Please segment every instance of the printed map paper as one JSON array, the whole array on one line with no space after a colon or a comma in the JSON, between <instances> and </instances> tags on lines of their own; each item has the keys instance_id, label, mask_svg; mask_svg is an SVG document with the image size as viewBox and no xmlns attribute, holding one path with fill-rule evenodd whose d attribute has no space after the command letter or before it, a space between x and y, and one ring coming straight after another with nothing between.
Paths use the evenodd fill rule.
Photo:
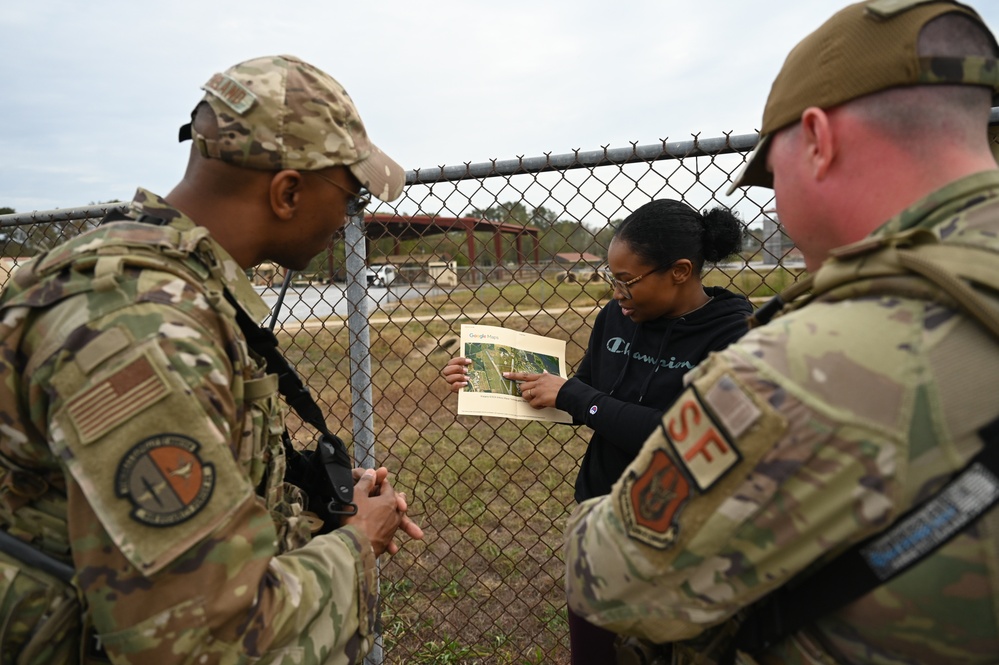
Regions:
<instances>
[{"instance_id":1,"label":"printed map paper","mask_svg":"<svg viewBox=\"0 0 999 665\"><path fill-rule=\"evenodd\" d=\"M472 361L468 368L468 385L458 393L458 415L488 416L567 423L572 423L571 415L556 408L534 409L520 394L517 382L502 378L503 372L550 373L566 377L565 356L566 343L561 340L492 326L476 325L461 325L461 354Z\"/></svg>"}]
</instances>

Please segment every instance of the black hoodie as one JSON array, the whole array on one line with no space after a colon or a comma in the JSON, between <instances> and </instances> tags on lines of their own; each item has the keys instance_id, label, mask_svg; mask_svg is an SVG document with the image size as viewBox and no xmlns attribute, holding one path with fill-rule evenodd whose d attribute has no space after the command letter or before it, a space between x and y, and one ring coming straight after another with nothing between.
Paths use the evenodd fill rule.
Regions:
<instances>
[{"instance_id":1,"label":"black hoodie","mask_svg":"<svg viewBox=\"0 0 999 665\"><path fill-rule=\"evenodd\" d=\"M713 298L704 307L677 318L664 317L639 324L624 316L617 301L610 302L597 315L586 352L575 375L564 384L557 395L556 407L570 413L575 423L588 425L594 432L583 459L575 487L576 502L609 493L613 484L637 455L645 441L659 423L664 412L681 393L683 375L713 351L722 349L745 334L752 308L747 299L718 287L705 287L706 293Z\"/></svg>"}]
</instances>

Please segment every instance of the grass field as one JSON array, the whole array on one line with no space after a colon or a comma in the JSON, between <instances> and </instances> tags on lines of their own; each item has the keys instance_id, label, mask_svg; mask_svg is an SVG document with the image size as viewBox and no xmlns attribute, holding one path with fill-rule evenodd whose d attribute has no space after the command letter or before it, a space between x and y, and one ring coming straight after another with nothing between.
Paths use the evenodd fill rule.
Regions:
<instances>
[{"instance_id":1,"label":"grass field","mask_svg":"<svg viewBox=\"0 0 999 665\"><path fill-rule=\"evenodd\" d=\"M374 316L371 333L373 403L377 460L396 475L396 486L409 496L412 516L426 531L424 542L407 542L400 553L383 561L381 577L384 662L403 664L568 663L568 642L563 589L562 531L573 503L573 481L591 431L564 425L456 415L456 400L438 372L455 352L460 324L478 321L483 314L499 315L505 327L566 340L568 367L576 367L585 349L596 310L611 297L606 283L556 284L541 280L535 283L461 289L436 300L396 303ZM343 435L351 433L348 339L347 329L306 329L282 341L292 361L333 414L329 422ZM779 269L764 275L747 270L732 276L716 269L705 276L705 284L725 286L761 299L793 281L795 274ZM289 424L300 445L307 444L311 436L292 419ZM426 322L415 318L440 314Z\"/></svg>"}]
</instances>

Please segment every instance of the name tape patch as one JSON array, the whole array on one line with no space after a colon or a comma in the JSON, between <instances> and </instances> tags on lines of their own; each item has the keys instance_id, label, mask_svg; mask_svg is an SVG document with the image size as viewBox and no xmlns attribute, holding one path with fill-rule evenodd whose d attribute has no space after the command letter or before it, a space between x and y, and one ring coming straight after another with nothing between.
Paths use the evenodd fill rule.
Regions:
<instances>
[{"instance_id":1,"label":"name tape patch","mask_svg":"<svg viewBox=\"0 0 999 665\"><path fill-rule=\"evenodd\" d=\"M999 500L999 480L981 463L975 462L949 484L933 499L927 502L918 510L894 526L887 533L860 551L871 570L881 579L885 580L902 571L912 563L918 561L944 543L955 533L963 529Z\"/></svg>"},{"instance_id":2,"label":"name tape patch","mask_svg":"<svg viewBox=\"0 0 999 665\"><path fill-rule=\"evenodd\" d=\"M222 73L216 73L202 88L222 101L240 115L245 114L253 106L257 99L253 92L239 82Z\"/></svg>"}]
</instances>

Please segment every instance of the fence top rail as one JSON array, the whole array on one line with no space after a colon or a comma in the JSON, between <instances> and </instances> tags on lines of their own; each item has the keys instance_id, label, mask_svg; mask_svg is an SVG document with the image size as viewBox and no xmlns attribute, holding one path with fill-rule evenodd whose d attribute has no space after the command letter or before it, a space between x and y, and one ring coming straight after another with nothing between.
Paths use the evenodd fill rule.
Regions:
<instances>
[{"instance_id":1,"label":"fence top rail","mask_svg":"<svg viewBox=\"0 0 999 665\"><path fill-rule=\"evenodd\" d=\"M696 133L691 140L670 142L666 139L654 144L584 151L577 150L555 155L549 153L544 156L498 160L450 166L442 166L409 170L406 175L406 185L426 184L562 170L686 158L696 156L717 155L751 151L758 140L758 133L735 135L730 134L701 140ZM118 205L100 205L0 215L0 228L58 221L69 221L102 217L110 211L124 211L128 204L124 202ZM993 107L990 116L990 125L999 125L999 107Z\"/></svg>"},{"instance_id":2,"label":"fence top rail","mask_svg":"<svg viewBox=\"0 0 999 665\"><path fill-rule=\"evenodd\" d=\"M128 207L127 201L119 204L105 204L23 213L17 213L0 215L0 228L41 223L50 223L60 221L71 221L102 218L109 212L114 211L124 212Z\"/></svg>"},{"instance_id":3,"label":"fence top rail","mask_svg":"<svg viewBox=\"0 0 999 665\"><path fill-rule=\"evenodd\" d=\"M750 151L758 141L758 134L731 135L727 134L721 137L701 139L695 134L693 140L669 142L665 140L654 144L584 151L577 150L557 155L547 154L536 157L495 160L485 162L417 169L407 172L406 185L435 183L468 179L538 173L548 171L615 165Z\"/></svg>"},{"instance_id":4,"label":"fence top rail","mask_svg":"<svg viewBox=\"0 0 999 665\"><path fill-rule=\"evenodd\" d=\"M669 142L665 140L655 144L583 151L578 150L562 154L500 160L409 170L406 175L406 185L425 184L571 169L645 162L748 151L756 144L758 134L734 135L729 134L721 137L701 139L695 134L692 140ZM124 211L128 205L126 201L119 204L107 204L0 215L0 228L41 223L99 218L111 211Z\"/></svg>"},{"instance_id":5,"label":"fence top rail","mask_svg":"<svg viewBox=\"0 0 999 665\"><path fill-rule=\"evenodd\" d=\"M576 151L555 155L548 154L538 157L499 160L451 166L417 169L407 172L406 185L429 184L448 181L536 173L548 171L677 159L698 156L717 155L751 151L759 140L759 133L735 135L728 133L720 137L701 139L695 133L692 140L669 142L666 138L654 144L584 151ZM993 107L990 114L989 125L999 125L999 107Z\"/></svg>"}]
</instances>

